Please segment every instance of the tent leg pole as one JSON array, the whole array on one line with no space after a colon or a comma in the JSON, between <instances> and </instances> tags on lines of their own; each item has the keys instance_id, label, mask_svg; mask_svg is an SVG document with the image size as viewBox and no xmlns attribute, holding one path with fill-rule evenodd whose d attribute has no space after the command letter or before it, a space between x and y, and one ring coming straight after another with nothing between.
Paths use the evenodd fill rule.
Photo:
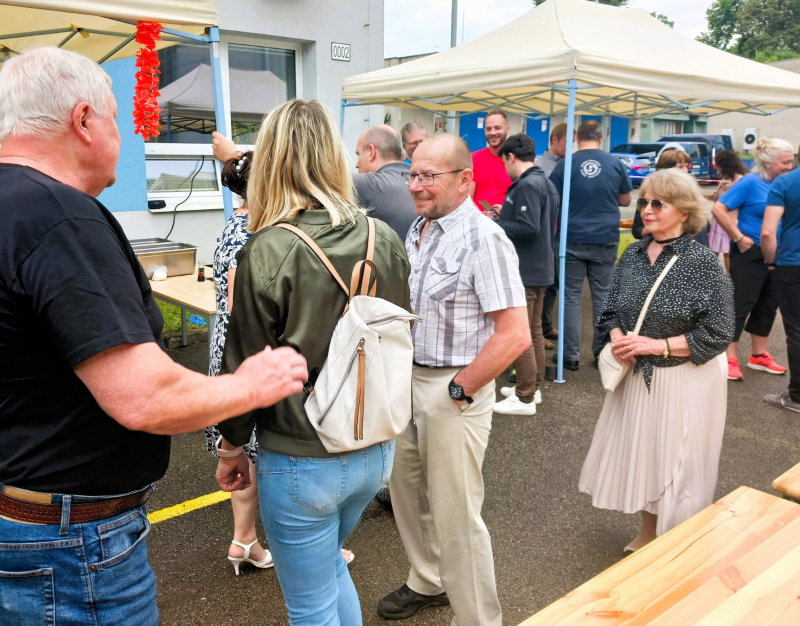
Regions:
<instances>
[{"instance_id":1,"label":"tent leg pole","mask_svg":"<svg viewBox=\"0 0 800 626\"><path fill-rule=\"evenodd\" d=\"M226 115L223 88L220 55L220 45L219 30L216 26L209 29L210 51L210 56L214 94L215 114L216 130L226 137L230 137L231 133L226 121ZM232 197L230 190L226 187L222 187L222 192L225 218L226 224L233 213Z\"/></svg>"},{"instance_id":2,"label":"tent leg pole","mask_svg":"<svg viewBox=\"0 0 800 626\"><path fill-rule=\"evenodd\" d=\"M561 206L561 219L559 245L559 306L558 335L558 359L556 383L566 383L563 375L564 355L565 296L567 236L571 183L574 127L576 90L577 84L576 79L569 79L569 95L567 121L567 144L565 158L564 179Z\"/></svg>"},{"instance_id":3,"label":"tent leg pole","mask_svg":"<svg viewBox=\"0 0 800 626\"><path fill-rule=\"evenodd\" d=\"M340 115L340 131L343 136L344 129L345 113L346 107L345 100L341 98Z\"/></svg>"}]
</instances>

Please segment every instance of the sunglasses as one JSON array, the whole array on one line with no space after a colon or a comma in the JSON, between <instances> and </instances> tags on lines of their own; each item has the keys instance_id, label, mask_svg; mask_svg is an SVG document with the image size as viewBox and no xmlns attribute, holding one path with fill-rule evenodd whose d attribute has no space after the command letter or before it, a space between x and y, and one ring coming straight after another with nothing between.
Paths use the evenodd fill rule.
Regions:
<instances>
[{"instance_id":1,"label":"sunglasses","mask_svg":"<svg viewBox=\"0 0 800 626\"><path fill-rule=\"evenodd\" d=\"M646 198L639 198L637 201L637 209L641 212L650 204L654 212L659 212L665 207L661 200L655 199L649 202Z\"/></svg>"}]
</instances>

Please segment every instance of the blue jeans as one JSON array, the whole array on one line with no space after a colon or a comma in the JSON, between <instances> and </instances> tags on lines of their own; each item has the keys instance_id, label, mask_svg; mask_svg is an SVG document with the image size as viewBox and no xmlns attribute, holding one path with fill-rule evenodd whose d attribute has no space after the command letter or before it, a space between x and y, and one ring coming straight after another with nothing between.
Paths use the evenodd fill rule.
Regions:
<instances>
[{"instance_id":1,"label":"blue jeans","mask_svg":"<svg viewBox=\"0 0 800 626\"><path fill-rule=\"evenodd\" d=\"M351 533L367 505L382 487L387 487L394 456L394 441L387 441L346 455L332 458L302 458L289 456L259 448L257 480L261 517L292 626L361 626L362 619L359 599L341 551L344 542Z\"/></svg>"},{"instance_id":2,"label":"blue jeans","mask_svg":"<svg viewBox=\"0 0 800 626\"><path fill-rule=\"evenodd\" d=\"M148 560L146 537L150 529L144 504L130 511L95 522L66 525L34 525L0 518L0 624L18 626L156 626L158 622L155 577ZM76 498L72 501L90 501L96 498Z\"/></svg>"},{"instance_id":3,"label":"blue jeans","mask_svg":"<svg viewBox=\"0 0 800 626\"><path fill-rule=\"evenodd\" d=\"M595 358L603 348L595 323L598 318L610 287L617 257L618 243L608 243L606 244L567 244L565 281L564 344L564 360L579 362L580 352L581 320L581 302L584 279L588 278L592 301L592 326L594 330L592 349Z\"/></svg>"}]
</instances>

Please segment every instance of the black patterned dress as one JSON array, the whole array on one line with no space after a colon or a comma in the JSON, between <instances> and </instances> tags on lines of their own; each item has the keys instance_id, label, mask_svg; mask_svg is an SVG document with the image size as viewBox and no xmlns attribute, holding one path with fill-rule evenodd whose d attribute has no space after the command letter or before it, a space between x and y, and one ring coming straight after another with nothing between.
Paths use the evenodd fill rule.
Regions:
<instances>
[{"instance_id":1,"label":"black patterned dress","mask_svg":"<svg viewBox=\"0 0 800 626\"><path fill-rule=\"evenodd\" d=\"M219 374L229 319L228 306L228 270L237 267L236 255L248 240L251 234L246 230L249 219L249 215L246 211L232 214L218 242L214 257L214 276L216 291L216 306L217 312L216 323L211 336L211 354L209 366L209 376L215 376ZM216 441L220 435L216 425L205 429L207 449L214 452ZM251 461L255 464L257 456L257 443L254 429L249 443L244 445L244 449Z\"/></svg>"}]
</instances>

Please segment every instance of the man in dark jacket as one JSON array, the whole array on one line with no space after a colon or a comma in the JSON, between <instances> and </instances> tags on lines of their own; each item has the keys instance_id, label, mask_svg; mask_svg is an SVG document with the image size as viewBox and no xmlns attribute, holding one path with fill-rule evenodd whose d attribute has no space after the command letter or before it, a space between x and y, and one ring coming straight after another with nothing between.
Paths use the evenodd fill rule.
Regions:
<instances>
[{"instance_id":1,"label":"man in dark jacket","mask_svg":"<svg viewBox=\"0 0 800 626\"><path fill-rule=\"evenodd\" d=\"M512 242L519 258L519 270L525 289L532 344L516 359L517 387L502 387L501 392L507 399L495 404L494 412L505 414L532 415L536 413L535 405L541 402L540 388L544 378L545 356L544 338L542 332L542 310L546 290L554 281L553 233L560 200L559 194L542 169L534 164L536 153L534 140L523 133L508 137L499 152L509 176L513 180L496 221Z\"/></svg>"}]
</instances>

